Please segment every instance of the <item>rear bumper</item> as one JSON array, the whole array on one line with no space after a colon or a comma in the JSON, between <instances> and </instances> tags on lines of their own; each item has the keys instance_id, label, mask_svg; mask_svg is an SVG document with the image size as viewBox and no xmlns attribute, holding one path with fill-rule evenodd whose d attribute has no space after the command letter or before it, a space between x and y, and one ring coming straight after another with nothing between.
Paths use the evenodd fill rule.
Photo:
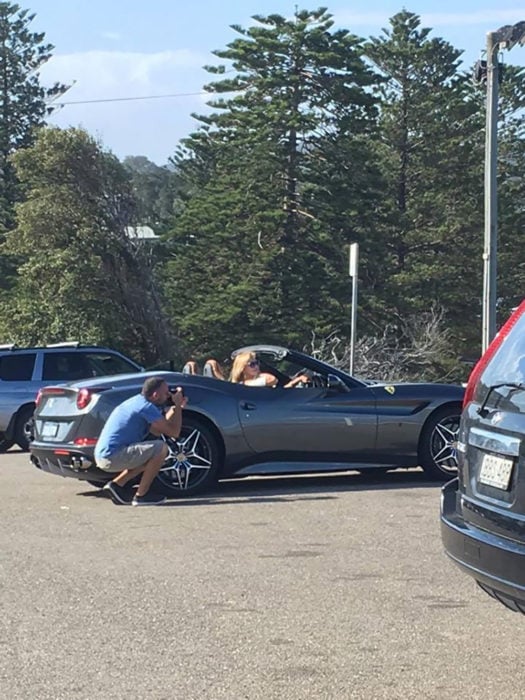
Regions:
<instances>
[{"instance_id":1,"label":"rear bumper","mask_svg":"<svg viewBox=\"0 0 525 700\"><path fill-rule=\"evenodd\" d=\"M513 609L525 612L525 545L488 532L472 526L464 520L459 507L458 479L446 483L442 489L441 508L441 536L446 553L462 570L474 578L486 592Z\"/></svg>"},{"instance_id":2,"label":"rear bumper","mask_svg":"<svg viewBox=\"0 0 525 700\"><path fill-rule=\"evenodd\" d=\"M76 449L66 445L54 445L52 450L47 446L42 446L34 441L30 446L30 460L35 466L43 471L65 477L69 477L82 480L92 480L105 481L110 480L112 475L99 469L95 464L92 451Z\"/></svg>"}]
</instances>

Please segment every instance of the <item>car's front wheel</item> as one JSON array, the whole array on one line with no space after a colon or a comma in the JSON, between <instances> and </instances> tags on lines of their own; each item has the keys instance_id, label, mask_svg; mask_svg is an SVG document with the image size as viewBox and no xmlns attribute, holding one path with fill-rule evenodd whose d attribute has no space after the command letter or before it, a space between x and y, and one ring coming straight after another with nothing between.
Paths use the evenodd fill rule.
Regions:
<instances>
[{"instance_id":1,"label":"car's front wheel","mask_svg":"<svg viewBox=\"0 0 525 700\"><path fill-rule=\"evenodd\" d=\"M201 492L208 488L216 482L221 459L221 451L216 437L211 429L203 422L192 417L184 418L180 436L176 438L165 438L169 448L169 454L157 477L157 484L166 495L183 497L193 495Z\"/></svg>"},{"instance_id":2,"label":"car's front wheel","mask_svg":"<svg viewBox=\"0 0 525 700\"><path fill-rule=\"evenodd\" d=\"M452 479L457 474L457 442L461 411L461 407L452 405L441 409L435 412L424 427L421 437L419 450L420 458L420 463L424 470L430 477L442 480Z\"/></svg>"}]
</instances>

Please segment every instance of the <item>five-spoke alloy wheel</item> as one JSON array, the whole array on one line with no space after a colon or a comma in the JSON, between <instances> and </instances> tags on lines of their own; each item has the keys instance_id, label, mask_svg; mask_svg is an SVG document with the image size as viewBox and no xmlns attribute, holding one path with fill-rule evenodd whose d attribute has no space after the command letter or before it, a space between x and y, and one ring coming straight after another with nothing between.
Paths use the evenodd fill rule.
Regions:
<instances>
[{"instance_id":1,"label":"five-spoke alloy wheel","mask_svg":"<svg viewBox=\"0 0 525 700\"><path fill-rule=\"evenodd\" d=\"M201 421L189 417L184 419L180 435L177 439L165 438L169 448L169 454L156 479L168 496L189 496L203 491L216 481L220 460L220 452L216 438L210 428Z\"/></svg>"},{"instance_id":2,"label":"five-spoke alloy wheel","mask_svg":"<svg viewBox=\"0 0 525 700\"><path fill-rule=\"evenodd\" d=\"M458 466L456 449L461 412L460 406L443 407L433 415L423 430L420 446L420 452L421 464L424 470L429 476L441 479L451 479L456 475Z\"/></svg>"}]
</instances>

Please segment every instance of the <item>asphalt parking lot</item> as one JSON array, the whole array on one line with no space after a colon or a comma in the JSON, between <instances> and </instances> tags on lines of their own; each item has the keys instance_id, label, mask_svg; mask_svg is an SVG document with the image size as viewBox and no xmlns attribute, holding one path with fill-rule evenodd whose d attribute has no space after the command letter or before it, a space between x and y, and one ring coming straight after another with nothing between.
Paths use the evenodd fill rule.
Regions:
<instances>
[{"instance_id":1,"label":"asphalt parking lot","mask_svg":"<svg viewBox=\"0 0 525 700\"><path fill-rule=\"evenodd\" d=\"M0 696L9 700L120 698L240 700L431 698L522 698L521 651L525 634L525 619L493 602L449 563L442 552L439 534L439 485L426 482L420 473L397 472L374 478L352 475L224 482L213 495L149 508L118 507L90 485L38 472L24 453L13 451L0 456L3 501L0 513L1 611Z\"/></svg>"}]
</instances>

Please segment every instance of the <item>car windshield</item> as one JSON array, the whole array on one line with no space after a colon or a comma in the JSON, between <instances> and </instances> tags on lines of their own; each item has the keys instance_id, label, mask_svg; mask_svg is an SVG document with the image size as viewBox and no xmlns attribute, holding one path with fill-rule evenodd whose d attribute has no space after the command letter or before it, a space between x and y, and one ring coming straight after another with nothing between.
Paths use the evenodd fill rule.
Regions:
<instances>
[{"instance_id":1,"label":"car windshield","mask_svg":"<svg viewBox=\"0 0 525 700\"><path fill-rule=\"evenodd\" d=\"M283 358L276 358L273 353L258 352L257 354L261 363L261 370L272 372L281 377L290 378L304 370L304 366L293 361L287 356Z\"/></svg>"}]
</instances>

